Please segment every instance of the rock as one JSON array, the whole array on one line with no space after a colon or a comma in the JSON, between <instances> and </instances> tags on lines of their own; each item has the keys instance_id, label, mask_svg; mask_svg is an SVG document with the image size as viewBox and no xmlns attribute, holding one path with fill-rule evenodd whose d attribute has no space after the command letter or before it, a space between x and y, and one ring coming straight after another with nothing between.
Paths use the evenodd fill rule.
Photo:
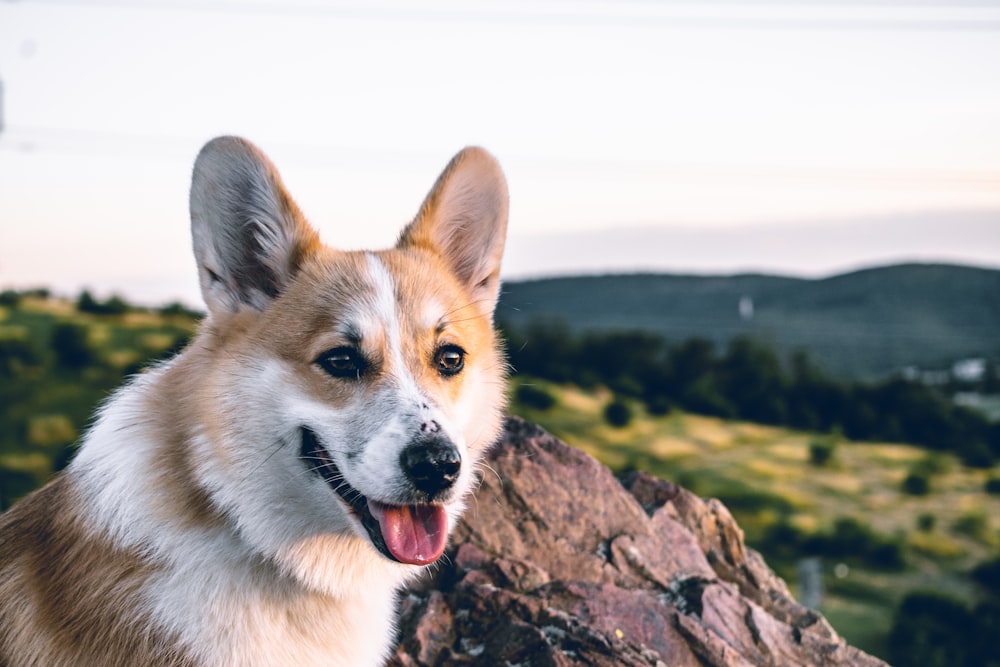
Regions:
<instances>
[{"instance_id":1,"label":"rock","mask_svg":"<svg viewBox=\"0 0 1000 667\"><path fill-rule=\"evenodd\" d=\"M508 419L502 440L485 460L482 485L457 530L442 566L401 595L400 644L389 664L398 667L451 665L614 666L870 666L886 664L844 643L821 615L794 602L787 587L743 541L742 532L721 502L701 499L678 486L643 473L631 473L620 480L593 458L568 446L536 426L514 417Z\"/></svg>"}]
</instances>

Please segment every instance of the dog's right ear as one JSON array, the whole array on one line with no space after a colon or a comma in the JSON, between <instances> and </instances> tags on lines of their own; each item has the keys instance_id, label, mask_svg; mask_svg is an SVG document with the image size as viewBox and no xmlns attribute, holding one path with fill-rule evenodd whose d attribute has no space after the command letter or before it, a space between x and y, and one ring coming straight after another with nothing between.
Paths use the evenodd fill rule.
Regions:
<instances>
[{"instance_id":1,"label":"dog's right ear","mask_svg":"<svg viewBox=\"0 0 1000 667\"><path fill-rule=\"evenodd\" d=\"M262 310L281 292L298 270L308 250L320 242L287 192L275 168L265 155L250 142L236 137L219 137L206 144L199 154L194 167L190 197L190 209L193 244L203 298L211 313L234 312L247 308Z\"/></svg>"}]
</instances>

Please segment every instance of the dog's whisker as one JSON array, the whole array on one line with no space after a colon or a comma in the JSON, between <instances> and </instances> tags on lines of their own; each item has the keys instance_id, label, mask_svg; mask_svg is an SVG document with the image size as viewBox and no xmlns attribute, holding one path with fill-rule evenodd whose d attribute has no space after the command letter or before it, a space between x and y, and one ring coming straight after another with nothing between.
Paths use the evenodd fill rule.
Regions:
<instances>
[{"instance_id":1,"label":"dog's whisker","mask_svg":"<svg viewBox=\"0 0 1000 667\"><path fill-rule=\"evenodd\" d=\"M286 443L280 440L279 440L268 455L251 471L252 475L257 473L284 447Z\"/></svg>"},{"instance_id":2,"label":"dog's whisker","mask_svg":"<svg viewBox=\"0 0 1000 667\"><path fill-rule=\"evenodd\" d=\"M504 481L503 479L496 469L487 463L483 462L482 461L481 466L493 473L500 485L502 489L504 485Z\"/></svg>"}]
</instances>

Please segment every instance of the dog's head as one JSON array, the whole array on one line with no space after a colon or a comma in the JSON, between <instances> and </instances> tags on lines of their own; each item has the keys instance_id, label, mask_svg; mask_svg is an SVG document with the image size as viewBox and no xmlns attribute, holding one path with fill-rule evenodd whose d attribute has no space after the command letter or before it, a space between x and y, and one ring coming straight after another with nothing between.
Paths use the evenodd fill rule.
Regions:
<instances>
[{"instance_id":1,"label":"dog's head","mask_svg":"<svg viewBox=\"0 0 1000 667\"><path fill-rule=\"evenodd\" d=\"M392 250L348 253L323 245L290 198L273 166L259 150L241 139L224 137L209 142L196 160L191 195L192 232L201 288L210 313L191 352L205 372L198 424L200 481L250 544L317 588L336 589L359 563L381 562L391 569L432 563L442 555L448 534L477 475L477 461L499 432L503 402L504 361L492 326L507 219L507 187L498 163L482 149L468 148L453 158Z\"/></svg>"}]
</instances>

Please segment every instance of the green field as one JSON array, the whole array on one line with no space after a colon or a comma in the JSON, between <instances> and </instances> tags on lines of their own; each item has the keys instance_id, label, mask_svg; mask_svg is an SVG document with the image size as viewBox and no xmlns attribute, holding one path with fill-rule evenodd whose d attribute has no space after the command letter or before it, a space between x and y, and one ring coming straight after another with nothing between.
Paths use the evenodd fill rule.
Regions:
<instances>
[{"instance_id":1,"label":"green field","mask_svg":"<svg viewBox=\"0 0 1000 667\"><path fill-rule=\"evenodd\" d=\"M190 336L198 322L195 314L173 307L156 310L130 307L115 313L80 312L73 301L50 297L43 293L19 295L5 293L0 310L0 487L0 510L47 479L71 457L74 444L85 430L100 402L145 364L174 350Z\"/></svg>"},{"instance_id":2,"label":"green field","mask_svg":"<svg viewBox=\"0 0 1000 667\"><path fill-rule=\"evenodd\" d=\"M837 524L861 529L861 538L852 533L844 536L844 552L823 559L825 593L821 609L833 625L849 642L878 655L886 655L885 643L898 602L911 590L932 590L972 601L979 593L968 574L975 565L995 557L1000 549L1000 496L984 491L985 483L999 471L963 467L956 457L898 444L849 442L840 438L707 417L675 411L663 416L647 415L638 402L631 406L635 416L626 427L614 428L601 416L612 395L604 390L588 391L517 377L512 385L529 384L556 397L556 405L544 411L513 401L512 411L540 424L569 443L587 452L617 471L635 467L676 482L701 495L722 498L744 530L748 544L760 551L796 592L796 561L801 555L782 536L791 536L800 545L817 536L836 534ZM921 496L903 491L903 480L913 471L924 473L930 481L929 491ZM811 448L815 445L832 452L822 466L812 461Z\"/></svg>"},{"instance_id":3,"label":"green field","mask_svg":"<svg viewBox=\"0 0 1000 667\"><path fill-rule=\"evenodd\" d=\"M721 498L745 530L746 539L796 591L796 563L805 553L822 555L825 593L821 608L834 627L852 643L881 657L887 655L887 638L901 600L911 591L934 590L974 605L986 595L969 574L973 568L1000 556L1000 495L986 492L987 480L1000 480L1000 469L965 468L957 457L900 444L850 442L840 437L701 416L676 410L660 416L648 414L639 402L627 402L633 416L625 427L611 427L603 413L614 397L605 389L584 390L523 377L513 378L511 411L539 424L618 471L636 467L678 483L699 494ZM176 307L160 309L110 308L103 312L80 312L77 303L40 294L5 295L0 304L0 504L4 507L45 481L67 461L101 400L149 361L167 355L190 336L197 324L197 315ZM554 405L544 410L517 401L520 386L530 386L554 398ZM922 483L905 491L908 476Z\"/></svg>"}]
</instances>

